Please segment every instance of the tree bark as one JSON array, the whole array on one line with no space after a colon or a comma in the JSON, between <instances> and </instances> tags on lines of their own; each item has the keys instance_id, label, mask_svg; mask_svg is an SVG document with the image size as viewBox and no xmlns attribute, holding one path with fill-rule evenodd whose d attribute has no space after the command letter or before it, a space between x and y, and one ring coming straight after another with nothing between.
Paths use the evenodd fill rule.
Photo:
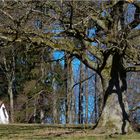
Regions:
<instances>
[{"instance_id":1,"label":"tree bark","mask_svg":"<svg viewBox=\"0 0 140 140\"><path fill-rule=\"evenodd\" d=\"M66 54L65 63L66 77L67 77L66 80L66 103L65 101L66 107L66 123L70 124L74 123L75 119L75 101L73 88L72 88L74 84L73 78L72 63L71 64L72 60L72 57L70 55Z\"/></svg>"},{"instance_id":2,"label":"tree bark","mask_svg":"<svg viewBox=\"0 0 140 140\"><path fill-rule=\"evenodd\" d=\"M98 127L96 128L101 128L101 131L103 131L107 133L116 133L123 134L128 132L132 129L130 127L128 113L129 113L128 104L126 100L125 93L111 93L107 98L106 103L102 112L100 119L98 123Z\"/></svg>"},{"instance_id":3,"label":"tree bark","mask_svg":"<svg viewBox=\"0 0 140 140\"><path fill-rule=\"evenodd\" d=\"M67 96L68 98L67 91L68 87L67 82L68 78L67 74L68 76L67 72L68 66L67 61L67 57L65 52L65 65L64 63L65 75L66 79L65 80L65 95L66 93L65 100L65 119L66 125L69 121L68 120L68 99Z\"/></svg>"},{"instance_id":4,"label":"tree bark","mask_svg":"<svg viewBox=\"0 0 140 140\"><path fill-rule=\"evenodd\" d=\"M68 97L67 95L68 98L67 99L69 103L68 104L68 109L69 123L72 124L73 124L75 119L75 114L74 116L75 112L75 103L74 94L72 86L74 85L73 76L72 65L71 61L72 63L72 59L69 55L67 59L68 67L67 71L68 69L67 73L68 71L67 76L68 76L67 79L67 86L68 90L67 88L67 93Z\"/></svg>"},{"instance_id":5,"label":"tree bark","mask_svg":"<svg viewBox=\"0 0 140 140\"><path fill-rule=\"evenodd\" d=\"M72 87L74 84L73 74L72 69L72 63L71 66L71 78L70 76L71 80L71 85L70 83L71 87L70 90L71 88L71 123L74 124L75 122L75 100L74 91Z\"/></svg>"},{"instance_id":6,"label":"tree bark","mask_svg":"<svg viewBox=\"0 0 140 140\"><path fill-rule=\"evenodd\" d=\"M36 99L35 97L34 102L33 115L33 122L36 123L36 119L37 111Z\"/></svg>"},{"instance_id":7,"label":"tree bark","mask_svg":"<svg viewBox=\"0 0 140 140\"><path fill-rule=\"evenodd\" d=\"M95 93L94 98L94 111L95 117L94 115L95 119L95 123L97 123L98 117L97 104L97 97L98 99L97 94L97 89L96 85L97 79L97 74L95 74L95 91L94 95Z\"/></svg>"},{"instance_id":8,"label":"tree bark","mask_svg":"<svg viewBox=\"0 0 140 140\"><path fill-rule=\"evenodd\" d=\"M85 97L86 101L85 108L85 112L86 116L85 114L86 118L85 123L88 124L88 114L89 110L88 108L89 100L88 101L89 96L88 98L89 94L88 95L89 91L88 88L89 90L89 83L88 82L90 81L86 80L85 83ZM86 73L85 78L88 78L88 68L86 66Z\"/></svg>"},{"instance_id":9,"label":"tree bark","mask_svg":"<svg viewBox=\"0 0 140 140\"><path fill-rule=\"evenodd\" d=\"M13 83L14 82L10 81L8 83L8 91L10 102L10 119L11 123L14 123L14 102L13 91L12 87L13 89Z\"/></svg>"},{"instance_id":10,"label":"tree bark","mask_svg":"<svg viewBox=\"0 0 140 140\"><path fill-rule=\"evenodd\" d=\"M96 128L96 132L97 131L104 133L119 133L124 134L132 130L130 125L129 116L129 112L128 103L126 99L126 95L125 95L127 87L126 78L126 74L124 69L123 71L123 67L122 65L120 56L116 53L114 56L110 56L105 68L104 69L101 73L102 79L102 84L104 93L104 99L102 107L102 112Z\"/></svg>"},{"instance_id":11,"label":"tree bark","mask_svg":"<svg viewBox=\"0 0 140 140\"><path fill-rule=\"evenodd\" d=\"M45 112L41 107L40 112L40 120L41 124L42 124L46 123L44 121L45 113Z\"/></svg>"},{"instance_id":12,"label":"tree bark","mask_svg":"<svg viewBox=\"0 0 140 140\"><path fill-rule=\"evenodd\" d=\"M54 77L52 82L53 92L53 121L54 125L56 123L58 123L58 119L56 118L58 118L57 111L57 94L56 96L57 92L56 93L57 87L56 80Z\"/></svg>"},{"instance_id":13,"label":"tree bark","mask_svg":"<svg viewBox=\"0 0 140 140\"><path fill-rule=\"evenodd\" d=\"M79 124L83 124L84 120L84 117L83 114L84 116L83 111L83 95L84 97L83 93L84 91L83 92L84 88L84 87L83 83L80 82L79 87L79 107L78 118L78 122ZM84 77L84 66L82 62L81 61L80 68L80 77L79 81L82 81Z\"/></svg>"}]
</instances>

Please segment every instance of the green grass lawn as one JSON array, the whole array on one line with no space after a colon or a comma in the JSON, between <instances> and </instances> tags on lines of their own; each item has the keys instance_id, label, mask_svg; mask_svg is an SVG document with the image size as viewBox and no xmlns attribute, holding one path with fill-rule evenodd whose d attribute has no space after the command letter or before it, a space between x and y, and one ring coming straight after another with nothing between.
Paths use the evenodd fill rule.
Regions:
<instances>
[{"instance_id":1,"label":"green grass lawn","mask_svg":"<svg viewBox=\"0 0 140 140\"><path fill-rule=\"evenodd\" d=\"M14 124L12 125L0 125L0 140L140 140L140 133L136 133L128 135L122 135L124 136L118 135L111 136L103 135L98 135L94 133L94 130L88 129L82 129L75 127L66 127L57 125L57 126L40 125L36 124L31 125L29 124Z\"/></svg>"}]
</instances>

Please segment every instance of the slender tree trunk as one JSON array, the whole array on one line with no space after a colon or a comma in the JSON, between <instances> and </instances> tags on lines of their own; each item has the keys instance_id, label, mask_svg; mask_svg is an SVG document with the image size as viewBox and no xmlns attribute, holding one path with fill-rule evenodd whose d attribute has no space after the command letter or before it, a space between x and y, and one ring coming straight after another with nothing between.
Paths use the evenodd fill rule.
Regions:
<instances>
[{"instance_id":1,"label":"slender tree trunk","mask_svg":"<svg viewBox=\"0 0 140 140\"><path fill-rule=\"evenodd\" d=\"M101 116L102 109L103 95L103 89L101 81L101 77L100 79L99 75L96 74L95 87L96 93L97 99L96 97L97 103L96 102L97 112L97 121L98 121L100 114ZM97 122L96 121L96 123L97 123Z\"/></svg>"},{"instance_id":2,"label":"slender tree trunk","mask_svg":"<svg viewBox=\"0 0 140 140\"><path fill-rule=\"evenodd\" d=\"M12 50L12 59L11 63L12 63L11 67L13 68L9 69L7 65L6 57L4 57L4 61L5 67L6 70L10 72L5 73L7 74L6 75L8 83L8 91L10 102L10 114L11 118L10 116L11 122L12 123L14 123L14 102L13 87L13 83L15 79L15 66L16 68L15 63L15 52L13 47Z\"/></svg>"},{"instance_id":3,"label":"slender tree trunk","mask_svg":"<svg viewBox=\"0 0 140 140\"><path fill-rule=\"evenodd\" d=\"M26 100L25 111L25 122L28 122L28 110L29 106L28 105L28 98L26 99L27 101Z\"/></svg>"},{"instance_id":4,"label":"slender tree trunk","mask_svg":"<svg viewBox=\"0 0 140 140\"><path fill-rule=\"evenodd\" d=\"M41 124L44 124L44 120L45 114L44 110L41 108L40 111L40 118Z\"/></svg>"},{"instance_id":5,"label":"slender tree trunk","mask_svg":"<svg viewBox=\"0 0 140 140\"><path fill-rule=\"evenodd\" d=\"M97 97L98 99L97 94L97 89L96 85L97 79L97 75L95 73L95 91L94 95L95 93L94 100L94 109L95 119L95 123L97 123L98 117L97 104Z\"/></svg>"},{"instance_id":6,"label":"slender tree trunk","mask_svg":"<svg viewBox=\"0 0 140 140\"><path fill-rule=\"evenodd\" d=\"M78 119L79 124L83 124L83 85L82 87L80 83L79 88L79 107L78 118L79 120Z\"/></svg>"},{"instance_id":7,"label":"slender tree trunk","mask_svg":"<svg viewBox=\"0 0 140 140\"><path fill-rule=\"evenodd\" d=\"M36 97L34 100L34 104L33 117L33 122L36 123L36 118L37 112L36 101Z\"/></svg>"},{"instance_id":8,"label":"slender tree trunk","mask_svg":"<svg viewBox=\"0 0 140 140\"><path fill-rule=\"evenodd\" d=\"M73 78L72 63L71 64L72 58L69 56L71 55L66 55L65 67L66 73L66 78L67 76L66 81L66 123L70 123L70 124L74 123L75 117L75 102L74 93L72 87L74 84Z\"/></svg>"},{"instance_id":9,"label":"slender tree trunk","mask_svg":"<svg viewBox=\"0 0 140 140\"><path fill-rule=\"evenodd\" d=\"M56 94L57 86L55 78L53 78L52 87L53 85L53 121L54 125L56 123L58 123L57 117L58 119L57 110L57 95Z\"/></svg>"},{"instance_id":10,"label":"slender tree trunk","mask_svg":"<svg viewBox=\"0 0 140 140\"><path fill-rule=\"evenodd\" d=\"M83 89L84 91L83 87L84 89L83 83L80 82L79 87L79 110L78 115L79 121L78 119L79 124L83 124L84 119L82 118L84 117L83 114ZM81 62L80 69L80 77L79 81L82 81L84 77L84 68L82 63Z\"/></svg>"},{"instance_id":11,"label":"slender tree trunk","mask_svg":"<svg viewBox=\"0 0 140 140\"><path fill-rule=\"evenodd\" d=\"M73 74L72 69L72 65L71 67L71 123L73 124L75 121L75 99L74 92L72 88L73 84L74 86Z\"/></svg>"},{"instance_id":12,"label":"slender tree trunk","mask_svg":"<svg viewBox=\"0 0 140 140\"><path fill-rule=\"evenodd\" d=\"M66 93L65 100L65 117L66 125L69 121L68 120L68 98L67 91L68 87L67 82L68 78L67 73L67 68L68 66L67 61L67 57L65 53L65 63L64 67L65 71L65 78L66 76L65 83L65 95Z\"/></svg>"},{"instance_id":13,"label":"slender tree trunk","mask_svg":"<svg viewBox=\"0 0 140 140\"><path fill-rule=\"evenodd\" d=\"M73 124L75 120L75 101L74 92L72 87L74 84L73 73L72 69L72 65L71 60L73 59L70 58L68 62L69 69L68 67L69 71L69 81L68 85L69 85L68 91L70 96L70 105L69 103L70 107L69 105L70 113L70 124Z\"/></svg>"},{"instance_id":14,"label":"slender tree trunk","mask_svg":"<svg viewBox=\"0 0 140 140\"><path fill-rule=\"evenodd\" d=\"M41 55L41 65L40 65L40 69L41 69L41 81L43 85L45 81L44 81L44 78L46 76L46 66L44 61L44 56L45 54L44 53L45 53L45 48L42 49L42 55ZM44 99L45 97L43 97L43 95L42 96L40 95L41 101L40 101L40 105L41 107L40 107L40 122L41 122L41 124L44 124L45 110L44 110ZM43 93L42 94L43 94Z\"/></svg>"},{"instance_id":15,"label":"slender tree trunk","mask_svg":"<svg viewBox=\"0 0 140 140\"><path fill-rule=\"evenodd\" d=\"M86 108L85 106L86 112L85 110L86 114L86 124L88 124L88 101L89 103L88 96L88 87L89 89L88 84L88 80L87 80L85 82L85 90L86 104ZM85 78L87 79L88 78L88 68L86 66L86 74Z\"/></svg>"},{"instance_id":16,"label":"slender tree trunk","mask_svg":"<svg viewBox=\"0 0 140 140\"><path fill-rule=\"evenodd\" d=\"M14 103L13 90L13 81L9 81L8 84L8 91L10 102L10 119L11 123L14 123Z\"/></svg>"}]
</instances>

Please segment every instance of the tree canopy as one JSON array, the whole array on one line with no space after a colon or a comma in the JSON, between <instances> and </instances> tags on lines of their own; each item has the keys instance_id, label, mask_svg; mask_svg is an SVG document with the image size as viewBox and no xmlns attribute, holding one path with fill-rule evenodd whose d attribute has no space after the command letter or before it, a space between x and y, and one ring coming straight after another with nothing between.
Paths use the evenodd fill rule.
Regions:
<instances>
[{"instance_id":1,"label":"tree canopy","mask_svg":"<svg viewBox=\"0 0 140 140\"><path fill-rule=\"evenodd\" d=\"M126 108L127 104L123 102L124 96L123 92L125 92L127 88L126 77L126 73L131 71L135 72L140 70L140 50L139 46L140 40L140 2L138 1L129 0L95 1L74 1L76 0L67 1L63 0L59 1L50 1L46 0L42 1L41 0L35 1L30 0L26 1L22 1L3 1L0 5L0 36L1 50L5 50L11 48L15 49L15 46L21 46L22 44L26 47L27 51L32 50L36 50L40 48L50 48L54 50L59 50L70 54L71 57L76 57L81 61L89 68L95 71L101 77L104 99L103 97L101 118L99 121L98 126L105 127L111 121L116 122L117 114L114 110L115 121L113 117L107 121L105 117L109 115L104 112L107 106L113 105L112 100L119 103L120 107L120 120L122 121L122 125L118 127L117 123L111 125L116 127L114 131L121 133L126 133L128 127L127 122L129 122L128 113ZM119 107L116 102L115 106L118 110ZM111 93L116 93L116 96ZM3 62L5 62L3 57Z\"/></svg>"}]
</instances>

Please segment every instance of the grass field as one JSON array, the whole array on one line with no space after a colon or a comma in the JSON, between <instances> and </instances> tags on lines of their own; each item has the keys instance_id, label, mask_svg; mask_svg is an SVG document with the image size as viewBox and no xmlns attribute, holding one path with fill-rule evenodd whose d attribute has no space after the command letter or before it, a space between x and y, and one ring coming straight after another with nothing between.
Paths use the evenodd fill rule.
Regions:
<instances>
[{"instance_id":1,"label":"grass field","mask_svg":"<svg viewBox=\"0 0 140 140\"><path fill-rule=\"evenodd\" d=\"M40 125L36 124L32 125L26 124L15 124L11 125L0 125L0 140L140 140L140 133L136 133L128 135L122 135L124 136L118 135L111 136L103 135L99 135L95 134L93 130L89 129L82 129L73 127L69 127L65 128L64 126L56 126Z\"/></svg>"}]
</instances>

